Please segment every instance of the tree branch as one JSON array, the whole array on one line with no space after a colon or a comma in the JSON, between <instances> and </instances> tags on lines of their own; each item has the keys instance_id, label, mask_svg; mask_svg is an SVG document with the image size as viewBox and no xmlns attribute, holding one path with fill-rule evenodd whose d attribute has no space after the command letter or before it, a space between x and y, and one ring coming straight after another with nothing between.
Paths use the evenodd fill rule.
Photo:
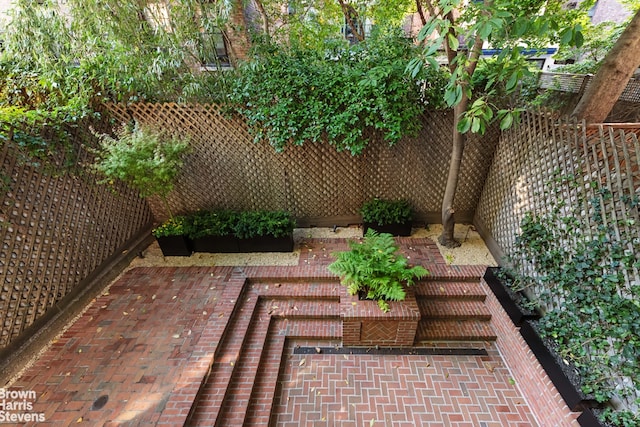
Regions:
<instances>
[{"instance_id":1,"label":"tree branch","mask_svg":"<svg viewBox=\"0 0 640 427\"><path fill-rule=\"evenodd\" d=\"M422 25L425 26L427 22L426 17L424 11L424 9L422 5L421 0L416 0L417 11L420 17Z\"/></svg>"},{"instance_id":2,"label":"tree branch","mask_svg":"<svg viewBox=\"0 0 640 427\"><path fill-rule=\"evenodd\" d=\"M359 41L364 41L364 34L359 33L357 27L353 21L351 17L351 10L357 16L352 6L345 3L344 0L338 0L348 25L351 29L353 33Z\"/></svg>"}]
</instances>

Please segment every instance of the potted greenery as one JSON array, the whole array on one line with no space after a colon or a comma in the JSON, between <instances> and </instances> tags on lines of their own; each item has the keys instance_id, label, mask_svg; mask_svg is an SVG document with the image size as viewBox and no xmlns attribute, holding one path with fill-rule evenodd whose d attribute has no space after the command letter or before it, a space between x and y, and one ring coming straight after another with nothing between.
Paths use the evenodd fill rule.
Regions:
<instances>
[{"instance_id":1,"label":"potted greenery","mask_svg":"<svg viewBox=\"0 0 640 427\"><path fill-rule=\"evenodd\" d=\"M430 273L423 266L409 266L407 258L398 253L399 248L396 244L392 235L385 233L380 234L370 229L366 234L362 242L349 241L349 251L335 253L336 261L328 266L329 271L339 276L342 284L346 286L349 295L359 295L361 299L375 300L382 311L388 312L390 308L389 301L401 301L405 299L406 295L405 287L413 285L414 281Z\"/></svg>"},{"instance_id":2,"label":"potted greenery","mask_svg":"<svg viewBox=\"0 0 640 427\"><path fill-rule=\"evenodd\" d=\"M189 221L187 217L183 216L174 216L152 230L152 234L156 239L161 249L164 256L190 256L192 252L191 240L187 238L186 233Z\"/></svg>"},{"instance_id":3,"label":"potted greenery","mask_svg":"<svg viewBox=\"0 0 640 427\"><path fill-rule=\"evenodd\" d=\"M363 220L363 234L366 234L368 229L373 229L379 233L388 233L397 236L409 236L411 232L413 213L411 206L407 200L389 200L374 198L363 205L360 210Z\"/></svg>"},{"instance_id":4,"label":"potted greenery","mask_svg":"<svg viewBox=\"0 0 640 427\"><path fill-rule=\"evenodd\" d=\"M234 229L234 234L238 239L238 244L240 252L289 252L293 251L293 230L295 226L295 221L289 213L284 211L247 211L239 213Z\"/></svg>"},{"instance_id":5,"label":"potted greenery","mask_svg":"<svg viewBox=\"0 0 640 427\"><path fill-rule=\"evenodd\" d=\"M149 197L156 196L160 198L169 216L168 221L162 226L158 227L155 236L161 232L161 237L178 236L188 245L188 241L184 234L184 218L176 219L171 211L167 198L169 194L173 189L175 179L179 173L183 163L182 156L188 149L188 141L174 136L169 136L163 133L136 123L133 127L126 126L116 132L116 138L104 134L98 135L100 139L100 149L97 153L94 169L106 177L98 182L114 186L114 180L121 180L138 191L142 197ZM173 249L164 249L160 240L161 248L165 254L174 253Z\"/></svg>"},{"instance_id":6,"label":"potted greenery","mask_svg":"<svg viewBox=\"0 0 640 427\"><path fill-rule=\"evenodd\" d=\"M190 220L187 229L187 234L192 243L194 252L223 253L231 253L239 251L237 238L234 235L234 228L238 218L238 214L230 210L220 210L216 211L199 211L194 213L189 216Z\"/></svg>"}]
</instances>

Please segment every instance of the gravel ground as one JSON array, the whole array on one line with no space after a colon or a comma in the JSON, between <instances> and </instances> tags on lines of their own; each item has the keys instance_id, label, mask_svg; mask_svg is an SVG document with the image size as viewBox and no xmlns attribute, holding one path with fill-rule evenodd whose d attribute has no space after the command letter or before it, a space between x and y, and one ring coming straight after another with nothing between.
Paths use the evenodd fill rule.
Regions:
<instances>
[{"instance_id":1,"label":"gravel ground","mask_svg":"<svg viewBox=\"0 0 640 427\"><path fill-rule=\"evenodd\" d=\"M130 264L129 268L144 266L225 266L298 265L300 252L298 248L290 253L255 253L221 254L195 253L190 257L163 257L158 245L155 242L143 252L143 257L138 257ZM442 226L437 224L424 228L414 228L411 237L422 238L427 237L432 239L438 246L445 260L452 265L483 265L496 266L497 264L481 238L472 225L458 224L455 229L455 237L463 243L460 247L452 249L444 248L436 242L442 230ZM353 238L362 236L362 229L358 227L339 227L335 232L330 228L303 228L294 230L295 249L299 247L299 242L306 238Z\"/></svg>"}]
</instances>

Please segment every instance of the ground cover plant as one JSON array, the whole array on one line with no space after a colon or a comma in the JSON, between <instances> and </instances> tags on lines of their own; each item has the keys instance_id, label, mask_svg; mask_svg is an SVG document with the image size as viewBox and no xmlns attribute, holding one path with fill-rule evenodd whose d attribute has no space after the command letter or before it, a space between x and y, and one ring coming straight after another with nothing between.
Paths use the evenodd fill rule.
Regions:
<instances>
[{"instance_id":1,"label":"ground cover plant","mask_svg":"<svg viewBox=\"0 0 640 427\"><path fill-rule=\"evenodd\" d=\"M616 411L609 409L602 416L616 426L635 426L640 424L637 408L640 402L640 285L637 281L637 273L640 268L637 229L639 199L637 195L619 194L618 206L624 207L623 214L614 219L605 215L604 207L617 203L610 191L594 182L588 182L589 191L583 191L585 185L572 175L558 176L549 185L549 211L541 213L528 212L524 217L511 259L519 290L525 288L539 309L544 313L540 323L542 333L557 343L562 357L571 361L580 370L583 391L604 403L616 396L626 402L626 410Z\"/></svg>"}]
</instances>

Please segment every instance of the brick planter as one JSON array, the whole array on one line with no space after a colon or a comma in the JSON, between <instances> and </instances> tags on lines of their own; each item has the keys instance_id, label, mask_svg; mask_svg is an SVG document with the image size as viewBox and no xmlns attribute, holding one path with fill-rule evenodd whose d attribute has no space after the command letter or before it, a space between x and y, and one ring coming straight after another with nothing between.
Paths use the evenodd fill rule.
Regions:
<instances>
[{"instance_id":1,"label":"brick planter","mask_svg":"<svg viewBox=\"0 0 640 427\"><path fill-rule=\"evenodd\" d=\"M361 300L356 296L350 296L344 288L340 300L342 327L343 346L366 346L397 347L413 346L420 317L420 313L413 289L408 288L405 301L390 302L390 311L386 313L379 309L377 301Z\"/></svg>"}]
</instances>

